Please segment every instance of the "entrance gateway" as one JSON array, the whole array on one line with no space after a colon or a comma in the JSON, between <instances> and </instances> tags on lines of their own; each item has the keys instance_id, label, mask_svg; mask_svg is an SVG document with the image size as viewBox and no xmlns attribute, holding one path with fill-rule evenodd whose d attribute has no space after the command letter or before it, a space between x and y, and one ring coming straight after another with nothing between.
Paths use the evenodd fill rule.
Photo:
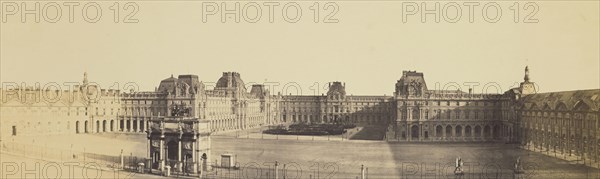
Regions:
<instances>
[{"instance_id":1,"label":"entrance gateway","mask_svg":"<svg viewBox=\"0 0 600 179\"><path fill-rule=\"evenodd\" d=\"M154 118L149 121L150 129L148 132L148 159L149 157L148 166L152 169L156 169L163 172L168 165L174 172L193 174L197 174L209 170L207 163L209 159L210 149L210 132L207 132L206 127L209 125L207 121L196 118L180 116L172 116L168 117L160 117Z\"/></svg>"}]
</instances>

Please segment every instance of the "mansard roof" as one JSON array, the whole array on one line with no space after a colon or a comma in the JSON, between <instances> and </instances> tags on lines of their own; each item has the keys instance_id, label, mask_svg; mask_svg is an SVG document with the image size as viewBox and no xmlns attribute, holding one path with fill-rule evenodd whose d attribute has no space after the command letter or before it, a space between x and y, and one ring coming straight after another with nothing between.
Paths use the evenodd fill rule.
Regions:
<instances>
[{"instance_id":1,"label":"mansard roof","mask_svg":"<svg viewBox=\"0 0 600 179\"><path fill-rule=\"evenodd\" d=\"M329 88L327 94L328 96L333 95L340 95L344 96L346 95L345 86L341 82L337 81L330 83Z\"/></svg>"},{"instance_id":2,"label":"mansard roof","mask_svg":"<svg viewBox=\"0 0 600 179\"><path fill-rule=\"evenodd\" d=\"M267 96L269 95L269 91L263 87L265 86L261 84L254 84L251 89L250 94L255 96L256 97L262 97Z\"/></svg>"},{"instance_id":3,"label":"mansard roof","mask_svg":"<svg viewBox=\"0 0 600 179\"><path fill-rule=\"evenodd\" d=\"M159 86L156 92L169 93L174 93L179 87L183 90L187 89L186 93L197 93L203 91L204 87L203 84L198 81L198 77L195 75L179 75L179 79L174 77L171 75L172 76L168 78L161 81Z\"/></svg>"},{"instance_id":4,"label":"mansard roof","mask_svg":"<svg viewBox=\"0 0 600 179\"><path fill-rule=\"evenodd\" d=\"M241 78L239 73L235 72L223 72L223 76L218 79L215 89L238 89L242 91L246 91L246 89L245 84Z\"/></svg>"},{"instance_id":5,"label":"mansard roof","mask_svg":"<svg viewBox=\"0 0 600 179\"><path fill-rule=\"evenodd\" d=\"M600 108L600 89L593 89L589 90L582 90L568 91L558 92L542 93L526 95L522 99L523 104L525 109L539 110L565 110L559 108L566 108L566 110L589 110L598 111Z\"/></svg>"}]
</instances>

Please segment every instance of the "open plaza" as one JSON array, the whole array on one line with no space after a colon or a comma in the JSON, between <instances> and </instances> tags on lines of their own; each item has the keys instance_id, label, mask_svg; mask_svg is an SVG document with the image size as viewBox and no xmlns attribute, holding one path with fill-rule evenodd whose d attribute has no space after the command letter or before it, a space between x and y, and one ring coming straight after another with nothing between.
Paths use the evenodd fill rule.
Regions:
<instances>
[{"instance_id":1,"label":"open plaza","mask_svg":"<svg viewBox=\"0 0 600 179\"><path fill-rule=\"evenodd\" d=\"M212 148L213 161L208 163L213 167L211 171L202 174L202 178L275 178L276 173L281 178L361 178L361 168L367 178L456 178L453 173L456 157L463 158L465 174L462 178L513 178L513 168L515 160L519 157L527 172L523 178L600 178L600 170L586 166L576 159L559 159L522 149L513 144L483 143L403 143L376 140L347 140L341 136L333 137L319 136L315 139L311 136L279 136L260 134L260 129L215 134L212 138ZM149 178L160 177L158 170L152 174L135 172L135 166L123 166L134 170L118 170L119 157L123 152L124 160L147 157L147 136L143 134L85 134L65 136L27 137L13 138L21 143L30 143L32 148L28 155L6 152L2 152L2 178L50 178L54 176L65 178ZM233 155L233 168L219 167L223 164L219 156L225 154ZM73 161L70 151L83 151L87 154L88 159ZM61 158L49 155L53 150L64 151ZM3 141L3 147L10 147L11 141ZM175 174L171 177L197 178ZM103 147L85 147L96 146L97 143L107 144ZM36 146L45 146L36 150Z\"/></svg>"}]
</instances>

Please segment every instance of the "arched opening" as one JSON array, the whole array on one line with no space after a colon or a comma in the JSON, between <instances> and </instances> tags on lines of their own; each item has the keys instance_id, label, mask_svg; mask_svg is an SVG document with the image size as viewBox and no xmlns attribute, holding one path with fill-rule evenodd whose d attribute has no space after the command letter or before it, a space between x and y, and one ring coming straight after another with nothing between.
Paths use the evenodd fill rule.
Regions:
<instances>
[{"instance_id":1,"label":"arched opening","mask_svg":"<svg viewBox=\"0 0 600 179\"><path fill-rule=\"evenodd\" d=\"M106 132L106 124L107 124L106 120L103 120L102 130L103 128L103 130L101 131Z\"/></svg>"},{"instance_id":2,"label":"arched opening","mask_svg":"<svg viewBox=\"0 0 600 179\"><path fill-rule=\"evenodd\" d=\"M424 139L428 139L429 136L428 131L424 131Z\"/></svg>"},{"instance_id":3,"label":"arched opening","mask_svg":"<svg viewBox=\"0 0 600 179\"><path fill-rule=\"evenodd\" d=\"M85 121L84 124L84 132L86 133L90 132L88 130L88 121Z\"/></svg>"},{"instance_id":4,"label":"arched opening","mask_svg":"<svg viewBox=\"0 0 600 179\"><path fill-rule=\"evenodd\" d=\"M489 138L491 135L490 131L491 132L490 126L486 125L484 128L483 133L484 133L484 137Z\"/></svg>"},{"instance_id":5,"label":"arched opening","mask_svg":"<svg viewBox=\"0 0 600 179\"><path fill-rule=\"evenodd\" d=\"M114 130L114 120L111 120L110 123L110 131L113 132Z\"/></svg>"},{"instance_id":6,"label":"arched opening","mask_svg":"<svg viewBox=\"0 0 600 179\"><path fill-rule=\"evenodd\" d=\"M465 136L468 137L472 137L471 132L471 126L466 126L465 129Z\"/></svg>"},{"instance_id":7,"label":"arched opening","mask_svg":"<svg viewBox=\"0 0 600 179\"><path fill-rule=\"evenodd\" d=\"M166 159L167 157L167 163L169 166L174 167L178 160L178 152L179 154L178 147L178 142L175 141L171 141L167 143L167 150L166 155L167 153Z\"/></svg>"},{"instance_id":8,"label":"arched opening","mask_svg":"<svg viewBox=\"0 0 600 179\"><path fill-rule=\"evenodd\" d=\"M153 152L152 157L152 168L154 169L158 169L159 167L160 157L160 153L158 151L154 151L156 152Z\"/></svg>"},{"instance_id":9,"label":"arched opening","mask_svg":"<svg viewBox=\"0 0 600 179\"><path fill-rule=\"evenodd\" d=\"M418 125L413 125L411 128L411 138L414 139L418 139L419 137L419 129Z\"/></svg>"},{"instance_id":10,"label":"arched opening","mask_svg":"<svg viewBox=\"0 0 600 179\"><path fill-rule=\"evenodd\" d=\"M132 120L133 124L133 128L131 128L131 132L139 130L138 129L138 120Z\"/></svg>"},{"instance_id":11,"label":"arched opening","mask_svg":"<svg viewBox=\"0 0 600 179\"><path fill-rule=\"evenodd\" d=\"M476 126L474 131L475 131L474 135L475 134L474 136L476 137L480 137L481 135L481 127L480 126Z\"/></svg>"},{"instance_id":12,"label":"arched opening","mask_svg":"<svg viewBox=\"0 0 600 179\"><path fill-rule=\"evenodd\" d=\"M96 121L96 133L99 133L100 131L100 121Z\"/></svg>"},{"instance_id":13,"label":"arched opening","mask_svg":"<svg viewBox=\"0 0 600 179\"><path fill-rule=\"evenodd\" d=\"M499 125L495 125L494 127L493 134L494 138L498 138L500 137L500 133L501 129Z\"/></svg>"},{"instance_id":14,"label":"arched opening","mask_svg":"<svg viewBox=\"0 0 600 179\"><path fill-rule=\"evenodd\" d=\"M441 126L436 126L436 137L442 137L443 135L443 127Z\"/></svg>"},{"instance_id":15,"label":"arched opening","mask_svg":"<svg viewBox=\"0 0 600 179\"><path fill-rule=\"evenodd\" d=\"M401 135L402 139L406 139L406 131L402 131Z\"/></svg>"},{"instance_id":16,"label":"arched opening","mask_svg":"<svg viewBox=\"0 0 600 179\"><path fill-rule=\"evenodd\" d=\"M446 128L446 137L452 137L452 127L449 125L447 125Z\"/></svg>"},{"instance_id":17,"label":"arched opening","mask_svg":"<svg viewBox=\"0 0 600 179\"><path fill-rule=\"evenodd\" d=\"M185 154L185 156L183 158L183 166L184 172L189 172L193 170L193 167L192 166L194 165L192 155L190 154Z\"/></svg>"},{"instance_id":18,"label":"arched opening","mask_svg":"<svg viewBox=\"0 0 600 179\"><path fill-rule=\"evenodd\" d=\"M462 126L458 125L457 125L455 129L455 133L457 137L462 137Z\"/></svg>"},{"instance_id":19,"label":"arched opening","mask_svg":"<svg viewBox=\"0 0 600 179\"><path fill-rule=\"evenodd\" d=\"M77 135L79 132L80 134L80 127L79 129L80 124L79 123L81 122L77 121L76 120L75 127Z\"/></svg>"}]
</instances>

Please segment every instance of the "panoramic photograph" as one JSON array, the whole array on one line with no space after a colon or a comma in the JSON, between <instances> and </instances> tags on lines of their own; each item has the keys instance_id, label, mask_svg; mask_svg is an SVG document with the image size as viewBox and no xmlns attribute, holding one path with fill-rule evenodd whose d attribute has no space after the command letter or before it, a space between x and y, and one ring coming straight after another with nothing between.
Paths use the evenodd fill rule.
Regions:
<instances>
[{"instance_id":1,"label":"panoramic photograph","mask_svg":"<svg viewBox=\"0 0 600 179\"><path fill-rule=\"evenodd\" d=\"M253 179L600 179L600 0L489 1L315 0L279 0L257 1L225 0L46 1L38 0L0 0L0 178L54 178L77 179L97 178L134 179L161 178Z\"/></svg>"}]
</instances>

